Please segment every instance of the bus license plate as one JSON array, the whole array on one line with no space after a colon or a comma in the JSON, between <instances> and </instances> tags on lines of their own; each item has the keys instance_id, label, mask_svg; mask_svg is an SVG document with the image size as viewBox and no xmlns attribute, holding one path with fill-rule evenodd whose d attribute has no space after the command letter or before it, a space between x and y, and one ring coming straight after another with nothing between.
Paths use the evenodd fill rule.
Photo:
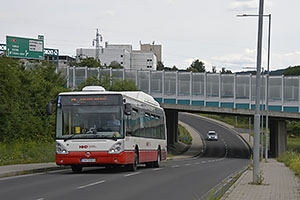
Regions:
<instances>
[{"instance_id":1,"label":"bus license plate","mask_svg":"<svg viewBox=\"0 0 300 200\"><path fill-rule=\"evenodd\" d=\"M83 158L82 160L81 158L81 163L92 163L96 162L96 159L94 158L90 158L86 159L88 158Z\"/></svg>"}]
</instances>

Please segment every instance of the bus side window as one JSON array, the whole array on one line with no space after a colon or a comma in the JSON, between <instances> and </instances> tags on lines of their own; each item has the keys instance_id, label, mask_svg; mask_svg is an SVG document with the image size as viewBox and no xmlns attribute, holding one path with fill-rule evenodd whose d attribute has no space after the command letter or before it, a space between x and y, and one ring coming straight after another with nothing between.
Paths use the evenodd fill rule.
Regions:
<instances>
[{"instance_id":1,"label":"bus side window","mask_svg":"<svg viewBox=\"0 0 300 200\"><path fill-rule=\"evenodd\" d=\"M162 115L160 122L160 139L165 139L165 129L164 122L164 118Z\"/></svg>"}]
</instances>

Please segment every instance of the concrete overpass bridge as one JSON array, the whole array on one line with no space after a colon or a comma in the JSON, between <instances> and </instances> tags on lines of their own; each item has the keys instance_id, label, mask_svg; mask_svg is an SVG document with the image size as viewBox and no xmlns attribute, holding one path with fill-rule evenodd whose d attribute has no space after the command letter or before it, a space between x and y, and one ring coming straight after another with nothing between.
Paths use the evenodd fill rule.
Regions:
<instances>
[{"instance_id":1,"label":"concrete overpass bridge","mask_svg":"<svg viewBox=\"0 0 300 200\"><path fill-rule=\"evenodd\" d=\"M251 75L228 74L210 73L198 73L175 71L152 71L138 70L116 69L107 69L80 67L66 67L64 68L56 68L67 78L67 87L74 89L83 81L90 76L97 76L98 78L111 77L112 81L116 79L123 80L125 79L134 81L139 89L153 96L162 106L166 111L168 124L169 144L171 144L177 140L175 133L177 132L178 116L178 111L222 114L254 116L255 100L256 77ZM269 81L269 107L268 105L270 120L270 142L271 150L277 156L286 150L286 119L299 120L300 116L299 110L300 104L300 94L299 90L300 80L299 76L270 76ZM265 113L266 106L265 101L267 97L266 94L267 89L266 82L266 76L263 75L261 85L261 100L260 109Z\"/></svg>"}]
</instances>

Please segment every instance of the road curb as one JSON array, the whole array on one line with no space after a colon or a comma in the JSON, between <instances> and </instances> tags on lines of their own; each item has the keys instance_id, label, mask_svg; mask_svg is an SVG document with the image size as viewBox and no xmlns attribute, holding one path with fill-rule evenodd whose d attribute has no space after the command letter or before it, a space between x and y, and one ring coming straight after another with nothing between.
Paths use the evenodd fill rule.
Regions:
<instances>
[{"instance_id":1,"label":"road curb","mask_svg":"<svg viewBox=\"0 0 300 200\"><path fill-rule=\"evenodd\" d=\"M225 192L219 197L221 197L220 200L225 200L231 193L235 188L237 184L238 185L241 181L244 176L245 176L249 169L249 167L244 168L246 169L241 170L238 176L238 179L232 182L233 184L229 186Z\"/></svg>"},{"instance_id":2,"label":"road curb","mask_svg":"<svg viewBox=\"0 0 300 200\"><path fill-rule=\"evenodd\" d=\"M49 167L33 169L26 170L22 170L15 172L11 172L0 174L0 178L4 178L8 177L24 175L29 174L33 174L46 172L59 170L64 169L69 169L69 167L55 166L57 167Z\"/></svg>"},{"instance_id":3,"label":"road curb","mask_svg":"<svg viewBox=\"0 0 300 200\"><path fill-rule=\"evenodd\" d=\"M224 200L228 197L224 195L229 195L234 188L233 186L239 183L241 179L241 177L245 175L245 174L248 170L248 167L249 166L245 167L241 170L234 172L228 176L224 179L218 184L203 195L202 195L200 199L208 199L215 198L217 199Z\"/></svg>"}]
</instances>

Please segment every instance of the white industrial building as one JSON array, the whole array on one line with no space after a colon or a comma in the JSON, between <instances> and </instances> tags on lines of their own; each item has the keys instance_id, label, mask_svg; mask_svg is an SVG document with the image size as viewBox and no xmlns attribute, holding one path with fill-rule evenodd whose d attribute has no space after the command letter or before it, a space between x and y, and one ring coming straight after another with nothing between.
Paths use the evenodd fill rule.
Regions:
<instances>
[{"instance_id":1,"label":"white industrial building","mask_svg":"<svg viewBox=\"0 0 300 200\"><path fill-rule=\"evenodd\" d=\"M104 65L108 66L114 61L118 62L118 63L126 69L139 69L156 70L157 64L157 57L153 51L139 50L132 50L132 45L127 45L111 44L105 43L105 47L100 49L99 58L102 65ZM91 49L85 48L80 48L76 50L76 57L78 58L82 58L91 57L96 58L96 49L94 48L89 48Z\"/></svg>"}]
</instances>

